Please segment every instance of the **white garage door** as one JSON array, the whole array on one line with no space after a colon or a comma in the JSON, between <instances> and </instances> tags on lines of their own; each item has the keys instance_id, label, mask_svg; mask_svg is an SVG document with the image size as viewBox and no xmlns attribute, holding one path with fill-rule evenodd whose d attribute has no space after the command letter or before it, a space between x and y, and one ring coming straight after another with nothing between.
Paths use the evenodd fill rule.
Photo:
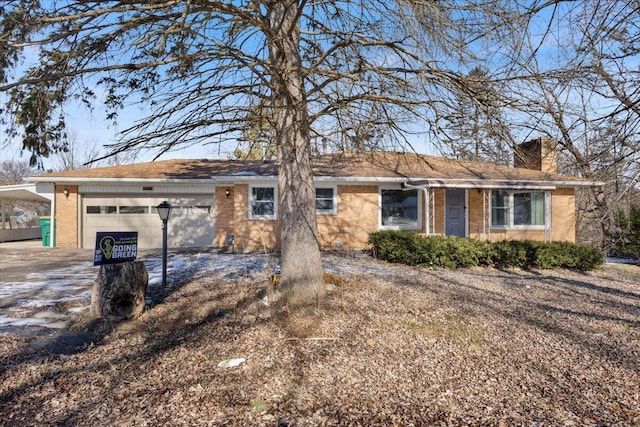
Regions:
<instances>
[{"instance_id":1,"label":"white garage door","mask_svg":"<svg viewBox=\"0 0 640 427\"><path fill-rule=\"evenodd\" d=\"M84 248L94 248L96 232L138 231L139 248L162 248L162 224L155 207L166 199L173 207L168 223L168 247L202 247L213 246L214 238L214 204L213 195L199 195L180 197L155 197L128 195L124 196L94 195L87 195L83 197L82 210L82 239Z\"/></svg>"}]
</instances>

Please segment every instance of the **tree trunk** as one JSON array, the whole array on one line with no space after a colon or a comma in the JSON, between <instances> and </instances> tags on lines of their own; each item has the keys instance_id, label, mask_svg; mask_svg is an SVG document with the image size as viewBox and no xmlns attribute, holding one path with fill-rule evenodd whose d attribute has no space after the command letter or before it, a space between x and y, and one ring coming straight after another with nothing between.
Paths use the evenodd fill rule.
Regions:
<instances>
[{"instance_id":1,"label":"tree trunk","mask_svg":"<svg viewBox=\"0 0 640 427\"><path fill-rule=\"evenodd\" d=\"M315 209L315 193L311 163L310 127L305 92L303 71L301 67L299 28L299 6L296 1L274 1L268 14L271 30L269 42L272 68L271 72L272 102L276 124L276 139L278 147L279 175L279 215L281 232L281 279L280 284L286 301L293 305L304 305L317 302L324 294L322 283L322 266L317 234L317 225Z\"/></svg>"},{"instance_id":2,"label":"tree trunk","mask_svg":"<svg viewBox=\"0 0 640 427\"><path fill-rule=\"evenodd\" d=\"M143 262L137 261L121 263L101 265L98 276L94 281L91 302L91 315L112 320L132 319L137 317L144 311L146 294L148 282L148 274Z\"/></svg>"}]
</instances>

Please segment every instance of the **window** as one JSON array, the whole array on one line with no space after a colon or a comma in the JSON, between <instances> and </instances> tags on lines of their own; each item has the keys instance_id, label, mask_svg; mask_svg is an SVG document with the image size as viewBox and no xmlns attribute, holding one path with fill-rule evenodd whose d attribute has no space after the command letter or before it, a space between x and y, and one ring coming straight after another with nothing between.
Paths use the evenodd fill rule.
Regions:
<instances>
[{"instance_id":1,"label":"window","mask_svg":"<svg viewBox=\"0 0 640 427\"><path fill-rule=\"evenodd\" d=\"M491 200L491 221L492 226L503 227L508 227L510 215L509 214L509 194L505 191L492 191Z\"/></svg>"},{"instance_id":2,"label":"window","mask_svg":"<svg viewBox=\"0 0 640 427\"><path fill-rule=\"evenodd\" d=\"M418 203L418 194L417 190L404 191L400 190L381 190L381 225L384 227L402 229L418 229L418 214L419 210Z\"/></svg>"},{"instance_id":3,"label":"window","mask_svg":"<svg viewBox=\"0 0 640 427\"><path fill-rule=\"evenodd\" d=\"M545 192L519 192L493 191L491 197L491 223L492 227L510 228L510 227L521 228L536 228L545 226Z\"/></svg>"},{"instance_id":4,"label":"window","mask_svg":"<svg viewBox=\"0 0 640 427\"><path fill-rule=\"evenodd\" d=\"M118 211L116 206L104 206L88 205L90 206L86 206L86 213L89 214L114 214Z\"/></svg>"},{"instance_id":5,"label":"window","mask_svg":"<svg viewBox=\"0 0 640 427\"><path fill-rule=\"evenodd\" d=\"M321 214L335 214L336 212L335 188L331 187L327 188L316 188L315 193L316 213Z\"/></svg>"},{"instance_id":6,"label":"window","mask_svg":"<svg viewBox=\"0 0 640 427\"><path fill-rule=\"evenodd\" d=\"M119 209L119 213L122 214L148 214L149 210L148 206L120 206Z\"/></svg>"},{"instance_id":7,"label":"window","mask_svg":"<svg viewBox=\"0 0 640 427\"><path fill-rule=\"evenodd\" d=\"M276 200L276 190L274 186L269 187L251 187L250 192L249 217L252 219L275 219L277 215Z\"/></svg>"},{"instance_id":8,"label":"window","mask_svg":"<svg viewBox=\"0 0 640 427\"><path fill-rule=\"evenodd\" d=\"M533 192L531 193L516 193L513 195L514 201L514 225L519 225L544 226L544 193L540 192Z\"/></svg>"}]
</instances>

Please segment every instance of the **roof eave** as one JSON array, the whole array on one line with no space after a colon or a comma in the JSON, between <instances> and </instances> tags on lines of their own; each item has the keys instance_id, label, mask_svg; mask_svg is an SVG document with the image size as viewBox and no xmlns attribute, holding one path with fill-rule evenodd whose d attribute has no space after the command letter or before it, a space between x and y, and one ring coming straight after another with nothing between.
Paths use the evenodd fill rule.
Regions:
<instances>
[{"instance_id":1,"label":"roof eave","mask_svg":"<svg viewBox=\"0 0 640 427\"><path fill-rule=\"evenodd\" d=\"M78 177L43 177L35 176L25 178L25 180L30 182L53 183L79 184L112 183L122 183L126 184L145 183L174 183L197 184L211 184L211 179L206 178L192 179L160 178L100 178Z\"/></svg>"},{"instance_id":2,"label":"roof eave","mask_svg":"<svg viewBox=\"0 0 640 427\"><path fill-rule=\"evenodd\" d=\"M471 179L467 180L463 179L440 179L424 178L422 179L412 179L403 181L405 185L413 187L448 188L466 188L489 189L552 189L559 187L578 187L601 186L603 183L593 181L571 180L515 180L493 179Z\"/></svg>"},{"instance_id":3,"label":"roof eave","mask_svg":"<svg viewBox=\"0 0 640 427\"><path fill-rule=\"evenodd\" d=\"M524 188L561 187L582 187L603 186L604 182L581 180L515 180L493 179L426 178L389 177L341 176L333 176L324 175L313 177L316 182L349 183L403 183L413 186L419 186L437 188ZM249 176L235 175L224 175L207 178L190 179L186 178L109 178L32 176L26 177L26 181L36 183L56 183L80 185L85 184L108 183L135 184L140 183L202 184L227 185L249 183L278 181L276 175L253 175Z\"/></svg>"}]
</instances>

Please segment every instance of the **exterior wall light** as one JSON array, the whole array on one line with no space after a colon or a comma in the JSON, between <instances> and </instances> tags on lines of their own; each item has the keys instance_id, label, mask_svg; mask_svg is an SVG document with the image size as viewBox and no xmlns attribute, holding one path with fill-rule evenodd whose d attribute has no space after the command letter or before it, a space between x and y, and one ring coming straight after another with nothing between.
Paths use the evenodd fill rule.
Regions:
<instances>
[{"instance_id":1,"label":"exterior wall light","mask_svg":"<svg viewBox=\"0 0 640 427\"><path fill-rule=\"evenodd\" d=\"M67 198L69 197L69 190L66 188L64 188L63 193L66 199Z\"/></svg>"},{"instance_id":2,"label":"exterior wall light","mask_svg":"<svg viewBox=\"0 0 640 427\"><path fill-rule=\"evenodd\" d=\"M230 197L231 193L231 192L230 188L226 188L225 193L226 198L228 199Z\"/></svg>"}]
</instances>

